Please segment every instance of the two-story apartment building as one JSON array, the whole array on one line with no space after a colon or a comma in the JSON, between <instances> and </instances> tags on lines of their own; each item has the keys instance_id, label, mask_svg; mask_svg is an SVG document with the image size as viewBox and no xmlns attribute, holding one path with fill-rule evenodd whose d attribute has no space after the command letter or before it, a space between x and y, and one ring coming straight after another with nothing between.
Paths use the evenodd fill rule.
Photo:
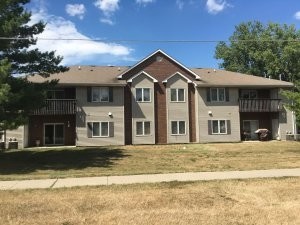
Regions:
<instances>
[{"instance_id":1,"label":"two-story apartment building","mask_svg":"<svg viewBox=\"0 0 300 225\"><path fill-rule=\"evenodd\" d=\"M35 111L31 115L28 124L14 131L7 131L7 137L16 137L22 147L41 145L41 146L62 145L91 146L137 144L191 143L200 142L236 142L246 139L257 140L256 129L263 128L270 130L273 139L278 138L285 139L287 132L295 132L293 113L284 107L279 90L293 87L292 83L221 70L207 69L194 69L188 68L162 51L158 50L131 67L103 66L84 66L72 67L65 73L54 74L46 79L37 75L29 78L31 82L42 82L49 79L60 79L57 88L49 92L46 107Z\"/></svg>"}]
</instances>

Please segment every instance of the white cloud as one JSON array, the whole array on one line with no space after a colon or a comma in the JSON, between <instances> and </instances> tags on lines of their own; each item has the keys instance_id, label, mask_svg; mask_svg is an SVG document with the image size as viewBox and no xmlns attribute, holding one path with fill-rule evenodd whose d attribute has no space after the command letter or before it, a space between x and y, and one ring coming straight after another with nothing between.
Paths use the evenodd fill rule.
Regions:
<instances>
[{"instance_id":1,"label":"white cloud","mask_svg":"<svg viewBox=\"0 0 300 225\"><path fill-rule=\"evenodd\" d=\"M295 13L294 17L295 19L300 20L300 11L299 11Z\"/></svg>"},{"instance_id":2,"label":"white cloud","mask_svg":"<svg viewBox=\"0 0 300 225\"><path fill-rule=\"evenodd\" d=\"M224 0L207 0L206 5L207 9L210 14L216 14L222 11L230 5Z\"/></svg>"},{"instance_id":3,"label":"white cloud","mask_svg":"<svg viewBox=\"0 0 300 225\"><path fill-rule=\"evenodd\" d=\"M120 61L129 59L132 51L129 47L113 43L97 41L93 41L88 37L78 31L74 23L61 17L56 16L47 14L46 9L41 9L36 12L32 11L31 24L42 20L47 23L44 32L37 36L39 39L36 46L33 46L33 48L38 48L42 51L56 51L56 54L64 57L62 64L71 65L78 64L85 61L90 60L103 58L103 56L108 56L111 61ZM85 41L79 41L74 39L82 39ZM62 40L56 40L58 39L64 39ZM99 59L98 63L101 63ZM49 40L42 40L47 39Z\"/></svg>"},{"instance_id":4,"label":"white cloud","mask_svg":"<svg viewBox=\"0 0 300 225\"><path fill-rule=\"evenodd\" d=\"M184 5L184 2L181 0L176 0L176 4L179 9L182 10Z\"/></svg>"},{"instance_id":5,"label":"white cloud","mask_svg":"<svg viewBox=\"0 0 300 225\"><path fill-rule=\"evenodd\" d=\"M136 0L136 3L139 4L145 5L149 3L152 3L156 0Z\"/></svg>"},{"instance_id":6,"label":"white cloud","mask_svg":"<svg viewBox=\"0 0 300 225\"><path fill-rule=\"evenodd\" d=\"M77 16L81 19L83 19L84 15L86 11L84 4L67 4L65 8L66 11L68 15L73 16Z\"/></svg>"},{"instance_id":7,"label":"white cloud","mask_svg":"<svg viewBox=\"0 0 300 225\"><path fill-rule=\"evenodd\" d=\"M110 25L114 25L115 24L111 19L107 18L102 18L101 17L100 22Z\"/></svg>"},{"instance_id":8,"label":"white cloud","mask_svg":"<svg viewBox=\"0 0 300 225\"><path fill-rule=\"evenodd\" d=\"M104 17L100 19L100 22L110 25L114 25L114 23L111 18L114 14L119 8L119 4L120 0L96 0L94 3L94 4L97 8L101 10L101 11L104 15Z\"/></svg>"},{"instance_id":9,"label":"white cloud","mask_svg":"<svg viewBox=\"0 0 300 225\"><path fill-rule=\"evenodd\" d=\"M105 16L109 17L113 15L113 13L119 9L119 0L96 0L93 4L103 12Z\"/></svg>"}]
</instances>

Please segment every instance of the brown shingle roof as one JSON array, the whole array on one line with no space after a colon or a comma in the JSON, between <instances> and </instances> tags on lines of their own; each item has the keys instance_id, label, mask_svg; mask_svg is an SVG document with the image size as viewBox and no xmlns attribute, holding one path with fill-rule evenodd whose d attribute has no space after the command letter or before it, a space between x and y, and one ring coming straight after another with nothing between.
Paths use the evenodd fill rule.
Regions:
<instances>
[{"instance_id":1,"label":"brown shingle roof","mask_svg":"<svg viewBox=\"0 0 300 225\"><path fill-rule=\"evenodd\" d=\"M38 75L33 76L28 78L31 82L42 82L48 80L55 79L59 79L59 84L66 86L66 85L79 86L108 85L106 86L124 86L127 82L124 80L118 80L118 76L128 70L131 67L105 66L72 66L69 71L62 73L54 74L47 78L46 79ZM288 82L249 75L233 72L223 70L205 69L192 69L190 70L201 77L201 80L192 81L198 85L196 86L203 87L223 86L232 87L283 87L281 88L289 87L293 87L292 83Z\"/></svg>"},{"instance_id":2,"label":"brown shingle roof","mask_svg":"<svg viewBox=\"0 0 300 225\"><path fill-rule=\"evenodd\" d=\"M46 79L38 75L33 76L28 78L31 82L43 82L49 80L55 79L59 79L59 84L64 85L73 85L82 86L97 85L120 86L124 86L126 83L126 81L116 79L118 75L128 69L128 67L103 66L71 66L68 72L53 74Z\"/></svg>"},{"instance_id":3,"label":"brown shingle roof","mask_svg":"<svg viewBox=\"0 0 300 225\"><path fill-rule=\"evenodd\" d=\"M278 80L265 78L256 76L222 70L206 69L191 69L201 77L201 81L195 81L195 82L199 87L203 86L204 87L218 86L237 87L283 87L281 88L288 87L293 87L293 83Z\"/></svg>"}]
</instances>

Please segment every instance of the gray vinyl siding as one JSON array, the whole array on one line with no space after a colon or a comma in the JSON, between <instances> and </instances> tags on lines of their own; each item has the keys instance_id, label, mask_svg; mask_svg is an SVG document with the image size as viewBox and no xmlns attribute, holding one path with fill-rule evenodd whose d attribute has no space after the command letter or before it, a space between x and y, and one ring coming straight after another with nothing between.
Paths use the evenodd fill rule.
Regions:
<instances>
[{"instance_id":1,"label":"gray vinyl siding","mask_svg":"<svg viewBox=\"0 0 300 225\"><path fill-rule=\"evenodd\" d=\"M132 95L132 143L135 144L155 144L155 125L154 102L154 84L152 79L147 76L143 74L140 74L142 75L136 77L132 82L132 89L131 87ZM149 102L137 102L136 99L136 88L150 88L150 95L151 101ZM136 122L141 122L144 121L149 121L150 123L150 135L141 136L137 136L136 133Z\"/></svg>"},{"instance_id":2,"label":"gray vinyl siding","mask_svg":"<svg viewBox=\"0 0 300 225\"><path fill-rule=\"evenodd\" d=\"M198 120L199 142L236 142L241 140L240 133L240 121L239 112L238 97L239 99L238 93L239 93L237 88L228 88L229 97L229 101L219 102L207 102L207 88L197 88L196 94L198 95ZM209 129L208 124L210 120L230 120L230 134L209 134ZM213 112L209 115L209 111Z\"/></svg>"},{"instance_id":3,"label":"gray vinyl siding","mask_svg":"<svg viewBox=\"0 0 300 225\"><path fill-rule=\"evenodd\" d=\"M167 116L168 126L167 124L168 143L188 143L189 141L189 121L188 100L188 84L186 80L179 75L175 75L169 79L168 80L166 87L166 95L167 101L166 99L167 109ZM185 121L186 134L182 135L172 135L171 125L171 121ZM183 102L171 102L171 89L173 89L174 88L180 88L184 89L185 95L185 101Z\"/></svg>"},{"instance_id":4,"label":"gray vinyl siding","mask_svg":"<svg viewBox=\"0 0 300 225\"><path fill-rule=\"evenodd\" d=\"M280 139L285 140L286 140L286 134L289 133L294 134L294 129L293 125L295 121L294 121L295 119L293 114L291 110L290 110L285 106L283 106L283 108L279 113L279 127L278 131ZM283 104L288 102L288 101L284 96L280 95L280 92L278 91L279 98L281 98L283 102Z\"/></svg>"},{"instance_id":5,"label":"gray vinyl siding","mask_svg":"<svg viewBox=\"0 0 300 225\"><path fill-rule=\"evenodd\" d=\"M76 117L76 131L77 135L76 144L78 146L94 146L117 145L125 145L124 138L124 91L123 87L113 87L113 102L87 102L87 87L77 87L76 90L77 101L78 111ZM114 133L113 137L101 137L89 138L87 134L88 132L88 122L113 122L114 128ZM108 116L109 112L111 112L113 116Z\"/></svg>"}]
</instances>

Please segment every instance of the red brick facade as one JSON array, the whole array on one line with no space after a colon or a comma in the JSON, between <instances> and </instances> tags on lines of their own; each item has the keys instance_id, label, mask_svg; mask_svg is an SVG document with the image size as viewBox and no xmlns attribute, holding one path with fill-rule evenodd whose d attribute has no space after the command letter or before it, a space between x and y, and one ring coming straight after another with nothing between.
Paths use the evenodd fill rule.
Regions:
<instances>
[{"instance_id":1,"label":"red brick facade","mask_svg":"<svg viewBox=\"0 0 300 225\"><path fill-rule=\"evenodd\" d=\"M167 118L166 99L166 90L165 85L160 82L155 84L155 97L155 105L154 103L155 111L155 143L159 144L163 144L167 143Z\"/></svg>"},{"instance_id":2,"label":"red brick facade","mask_svg":"<svg viewBox=\"0 0 300 225\"><path fill-rule=\"evenodd\" d=\"M125 145L129 145L132 144L132 112L131 101L132 99L131 86L129 83L128 85L124 87L124 127L125 135L124 133L125 139Z\"/></svg>"},{"instance_id":3,"label":"red brick facade","mask_svg":"<svg viewBox=\"0 0 300 225\"><path fill-rule=\"evenodd\" d=\"M128 80L129 79L143 71L150 75L158 81L154 86L155 128L155 143L160 144L167 144L167 121L166 90L166 86L161 82L178 72L185 76L191 80L195 80L195 76L189 71L185 68L166 56L160 52L158 52L152 56L131 69L122 76L122 79ZM131 91L129 86L127 86L124 93L125 99L125 144L132 144L132 125L131 102ZM196 132L195 109L195 87L191 83L188 88L189 106L189 117L190 141L195 143L196 139Z\"/></svg>"},{"instance_id":4,"label":"red brick facade","mask_svg":"<svg viewBox=\"0 0 300 225\"><path fill-rule=\"evenodd\" d=\"M189 124L190 138L190 142L196 142L196 116L195 93L195 88L193 84L189 84L188 90L189 108Z\"/></svg>"},{"instance_id":5,"label":"red brick facade","mask_svg":"<svg viewBox=\"0 0 300 225\"><path fill-rule=\"evenodd\" d=\"M42 146L44 142L44 124L47 123L59 123L64 124L64 145L75 145L76 143L76 120L75 115L70 115L62 116L56 115L54 116L31 116L29 120L29 141L28 145L31 146L36 146L36 140L40 140L40 145Z\"/></svg>"}]
</instances>

